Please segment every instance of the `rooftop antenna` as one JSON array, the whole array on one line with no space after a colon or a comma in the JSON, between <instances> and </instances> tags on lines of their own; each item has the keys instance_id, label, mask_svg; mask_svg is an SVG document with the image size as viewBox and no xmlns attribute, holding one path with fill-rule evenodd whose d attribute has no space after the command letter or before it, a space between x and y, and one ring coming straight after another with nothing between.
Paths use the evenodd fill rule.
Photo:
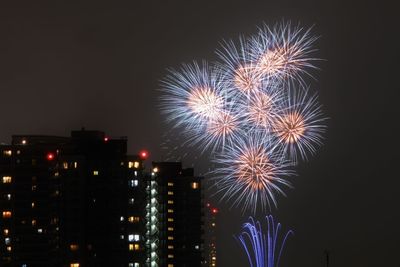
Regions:
<instances>
[{"instance_id":1,"label":"rooftop antenna","mask_svg":"<svg viewBox=\"0 0 400 267\"><path fill-rule=\"evenodd\" d=\"M326 259L326 267L329 267L329 257L330 253L329 250L325 249L327 250L324 250L324 252Z\"/></svg>"}]
</instances>

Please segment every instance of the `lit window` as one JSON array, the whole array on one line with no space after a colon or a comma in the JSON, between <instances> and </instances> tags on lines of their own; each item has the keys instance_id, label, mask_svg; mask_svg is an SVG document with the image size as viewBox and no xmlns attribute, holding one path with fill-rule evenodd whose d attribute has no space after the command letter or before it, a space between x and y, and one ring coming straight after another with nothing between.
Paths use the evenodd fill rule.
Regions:
<instances>
[{"instance_id":1,"label":"lit window","mask_svg":"<svg viewBox=\"0 0 400 267\"><path fill-rule=\"evenodd\" d=\"M31 223L33 227L34 226L35 226L37 222L35 219L32 219Z\"/></svg>"},{"instance_id":2,"label":"lit window","mask_svg":"<svg viewBox=\"0 0 400 267\"><path fill-rule=\"evenodd\" d=\"M130 198L129 200L129 204L133 205L134 203L134 198Z\"/></svg>"},{"instance_id":3,"label":"lit window","mask_svg":"<svg viewBox=\"0 0 400 267\"><path fill-rule=\"evenodd\" d=\"M211 227L215 227L216 224L214 223L210 224L213 226Z\"/></svg>"},{"instance_id":4,"label":"lit window","mask_svg":"<svg viewBox=\"0 0 400 267\"><path fill-rule=\"evenodd\" d=\"M2 180L4 184L5 183L11 183L12 181L12 177L10 176L3 176Z\"/></svg>"},{"instance_id":5,"label":"lit window","mask_svg":"<svg viewBox=\"0 0 400 267\"><path fill-rule=\"evenodd\" d=\"M75 244L70 244L70 250L73 251L77 251L79 249L79 245Z\"/></svg>"},{"instance_id":6,"label":"lit window","mask_svg":"<svg viewBox=\"0 0 400 267\"><path fill-rule=\"evenodd\" d=\"M43 233L43 229L41 228L40 228L36 231L39 233Z\"/></svg>"},{"instance_id":7,"label":"lit window","mask_svg":"<svg viewBox=\"0 0 400 267\"><path fill-rule=\"evenodd\" d=\"M37 187L36 185L32 185L32 191L34 191L38 188Z\"/></svg>"},{"instance_id":8,"label":"lit window","mask_svg":"<svg viewBox=\"0 0 400 267\"><path fill-rule=\"evenodd\" d=\"M3 218L11 218L12 216L12 212L10 211L3 211L2 214Z\"/></svg>"},{"instance_id":9,"label":"lit window","mask_svg":"<svg viewBox=\"0 0 400 267\"><path fill-rule=\"evenodd\" d=\"M12 247L11 246L7 246L7 251L10 252L12 251Z\"/></svg>"},{"instance_id":10,"label":"lit window","mask_svg":"<svg viewBox=\"0 0 400 267\"><path fill-rule=\"evenodd\" d=\"M173 213L173 209L168 209L167 212L169 213Z\"/></svg>"},{"instance_id":11,"label":"lit window","mask_svg":"<svg viewBox=\"0 0 400 267\"><path fill-rule=\"evenodd\" d=\"M138 186L138 180L131 180L130 179L129 184L130 187L134 187Z\"/></svg>"},{"instance_id":12,"label":"lit window","mask_svg":"<svg viewBox=\"0 0 400 267\"><path fill-rule=\"evenodd\" d=\"M3 155L7 156L11 156L12 154L12 150L4 150L3 153Z\"/></svg>"},{"instance_id":13,"label":"lit window","mask_svg":"<svg viewBox=\"0 0 400 267\"><path fill-rule=\"evenodd\" d=\"M134 263L134 267L139 267L140 266L139 263L135 262L137 263Z\"/></svg>"},{"instance_id":14,"label":"lit window","mask_svg":"<svg viewBox=\"0 0 400 267\"><path fill-rule=\"evenodd\" d=\"M154 169L153 167L153 172L156 173L158 172L158 168L156 166Z\"/></svg>"},{"instance_id":15,"label":"lit window","mask_svg":"<svg viewBox=\"0 0 400 267\"><path fill-rule=\"evenodd\" d=\"M31 205L32 208L36 207L35 206L35 202L32 202Z\"/></svg>"},{"instance_id":16,"label":"lit window","mask_svg":"<svg viewBox=\"0 0 400 267\"><path fill-rule=\"evenodd\" d=\"M174 265L172 264L168 264L168 267L174 267Z\"/></svg>"},{"instance_id":17,"label":"lit window","mask_svg":"<svg viewBox=\"0 0 400 267\"><path fill-rule=\"evenodd\" d=\"M59 172L55 172L54 175L56 177L60 176L59 175Z\"/></svg>"},{"instance_id":18,"label":"lit window","mask_svg":"<svg viewBox=\"0 0 400 267\"><path fill-rule=\"evenodd\" d=\"M175 184L171 182L168 182L167 185L169 186L173 186Z\"/></svg>"},{"instance_id":19,"label":"lit window","mask_svg":"<svg viewBox=\"0 0 400 267\"><path fill-rule=\"evenodd\" d=\"M71 262L70 267L80 267L80 264L78 263L72 263Z\"/></svg>"},{"instance_id":20,"label":"lit window","mask_svg":"<svg viewBox=\"0 0 400 267\"><path fill-rule=\"evenodd\" d=\"M63 167L64 169L68 169L68 162L63 162Z\"/></svg>"},{"instance_id":21,"label":"lit window","mask_svg":"<svg viewBox=\"0 0 400 267\"><path fill-rule=\"evenodd\" d=\"M195 245L195 249L198 250L199 249L199 245Z\"/></svg>"},{"instance_id":22,"label":"lit window","mask_svg":"<svg viewBox=\"0 0 400 267\"><path fill-rule=\"evenodd\" d=\"M124 222L124 217L122 215L120 218L121 223L123 220Z\"/></svg>"},{"instance_id":23,"label":"lit window","mask_svg":"<svg viewBox=\"0 0 400 267\"><path fill-rule=\"evenodd\" d=\"M8 229L4 229L3 232L3 233L6 237L9 233L9 230Z\"/></svg>"},{"instance_id":24,"label":"lit window","mask_svg":"<svg viewBox=\"0 0 400 267\"><path fill-rule=\"evenodd\" d=\"M139 168L140 164L140 163L136 161L134 162L129 161L128 164L128 168Z\"/></svg>"},{"instance_id":25,"label":"lit window","mask_svg":"<svg viewBox=\"0 0 400 267\"><path fill-rule=\"evenodd\" d=\"M195 182L191 183L192 190L193 189L198 189L199 188L199 184L196 182Z\"/></svg>"},{"instance_id":26,"label":"lit window","mask_svg":"<svg viewBox=\"0 0 400 267\"><path fill-rule=\"evenodd\" d=\"M170 254L168 254L168 258L174 258L174 255Z\"/></svg>"},{"instance_id":27,"label":"lit window","mask_svg":"<svg viewBox=\"0 0 400 267\"><path fill-rule=\"evenodd\" d=\"M175 229L172 227L168 227L168 231L173 231Z\"/></svg>"},{"instance_id":28,"label":"lit window","mask_svg":"<svg viewBox=\"0 0 400 267\"><path fill-rule=\"evenodd\" d=\"M168 249L174 249L174 246L172 245L168 245Z\"/></svg>"},{"instance_id":29,"label":"lit window","mask_svg":"<svg viewBox=\"0 0 400 267\"><path fill-rule=\"evenodd\" d=\"M23 145L27 144L27 142L24 138L21 142Z\"/></svg>"},{"instance_id":30,"label":"lit window","mask_svg":"<svg viewBox=\"0 0 400 267\"><path fill-rule=\"evenodd\" d=\"M128 235L128 241L136 241L136 242L140 240L140 236L137 234L132 234Z\"/></svg>"},{"instance_id":31,"label":"lit window","mask_svg":"<svg viewBox=\"0 0 400 267\"><path fill-rule=\"evenodd\" d=\"M168 195L174 195L173 191L168 191Z\"/></svg>"},{"instance_id":32,"label":"lit window","mask_svg":"<svg viewBox=\"0 0 400 267\"><path fill-rule=\"evenodd\" d=\"M11 200L11 194L6 194L6 198L7 200Z\"/></svg>"},{"instance_id":33,"label":"lit window","mask_svg":"<svg viewBox=\"0 0 400 267\"><path fill-rule=\"evenodd\" d=\"M168 200L168 204L173 204L175 202L172 200Z\"/></svg>"},{"instance_id":34,"label":"lit window","mask_svg":"<svg viewBox=\"0 0 400 267\"><path fill-rule=\"evenodd\" d=\"M100 173L96 170L94 170L93 173L94 176L96 176Z\"/></svg>"},{"instance_id":35,"label":"lit window","mask_svg":"<svg viewBox=\"0 0 400 267\"><path fill-rule=\"evenodd\" d=\"M8 245L9 245L11 241L9 237L8 237L6 238L5 239L5 244Z\"/></svg>"},{"instance_id":36,"label":"lit window","mask_svg":"<svg viewBox=\"0 0 400 267\"><path fill-rule=\"evenodd\" d=\"M131 251L135 250L139 250L140 249L140 245L138 244L129 244L129 250Z\"/></svg>"},{"instance_id":37,"label":"lit window","mask_svg":"<svg viewBox=\"0 0 400 267\"><path fill-rule=\"evenodd\" d=\"M173 236L168 236L168 240L174 240Z\"/></svg>"},{"instance_id":38,"label":"lit window","mask_svg":"<svg viewBox=\"0 0 400 267\"><path fill-rule=\"evenodd\" d=\"M168 218L168 222L173 222L174 221L173 218Z\"/></svg>"},{"instance_id":39,"label":"lit window","mask_svg":"<svg viewBox=\"0 0 400 267\"><path fill-rule=\"evenodd\" d=\"M78 166L78 162L74 162L74 168L76 169Z\"/></svg>"},{"instance_id":40,"label":"lit window","mask_svg":"<svg viewBox=\"0 0 400 267\"><path fill-rule=\"evenodd\" d=\"M120 239L123 240L125 238L124 235L120 235Z\"/></svg>"},{"instance_id":41,"label":"lit window","mask_svg":"<svg viewBox=\"0 0 400 267\"><path fill-rule=\"evenodd\" d=\"M130 216L128 219L128 221L132 223L136 223L139 222L140 218L139 220L139 217L135 216Z\"/></svg>"}]
</instances>

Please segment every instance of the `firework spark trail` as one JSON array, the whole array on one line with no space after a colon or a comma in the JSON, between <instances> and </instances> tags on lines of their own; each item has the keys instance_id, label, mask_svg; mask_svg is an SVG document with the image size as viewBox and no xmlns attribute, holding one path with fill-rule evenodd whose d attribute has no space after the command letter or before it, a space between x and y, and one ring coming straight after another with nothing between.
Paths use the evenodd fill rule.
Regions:
<instances>
[{"instance_id":1,"label":"firework spark trail","mask_svg":"<svg viewBox=\"0 0 400 267\"><path fill-rule=\"evenodd\" d=\"M245 102L243 108L247 117L247 121L250 126L256 127L260 127L269 132L277 119L281 104L283 100L283 96L281 91L274 89L276 90L270 90L266 92L259 91L252 94L244 100Z\"/></svg>"},{"instance_id":2,"label":"firework spark trail","mask_svg":"<svg viewBox=\"0 0 400 267\"><path fill-rule=\"evenodd\" d=\"M313 45L317 38L312 36L309 29L305 29L298 26L293 27L290 23L280 23L271 28L265 25L259 29L258 33L247 38L241 36L237 43L225 40L217 51L220 61L210 66L206 63L183 65L180 70L172 70L163 82L163 94L161 98L161 108L167 119L171 123L183 133L184 141L180 140L180 144L200 148L202 154L209 150L216 168L209 173L216 182L217 193L223 199L233 202L233 206L243 203L243 210L250 209L256 211L257 207L265 208L277 205L275 194L285 195L282 187L290 187L287 177L295 174L291 169L297 164L298 159L307 160L309 155L313 155L322 143L322 136L325 130L325 119L316 94L310 94L303 76L311 76L309 71L316 68L313 64L318 60L311 55L315 52Z\"/></svg>"},{"instance_id":3,"label":"firework spark trail","mask_svg":"<svg viewBox=\"0 0 400 267\"><path fill-rule=\"evenodd\" d=\"M260 90L261 86L261 76L256 64L250 58L250 49L247 44L247 40L246 41L243 37L239 38L239 44L237 45L232 41L226 41L222 43L222 47L216 52L222 61L218 66L224 75L224 80L225 86L230 93L237 94L248 94Z\"/></svg>"},{"instance_id":4,"label":"firework spark trail","mask_svg":"<svg viewBox=\"0 0 400 267\"><path fill-rule=\"evenodd\" d=\"M161 98L161 110L166 116L168 121L172 121L177 126L182 126L188 130L193 131L198 131L204 128L209 119L216 118L223 108L224 100L221 95L221 87L216 76L216 72L204 62L201 66L196 63L189 65L183 65L180 72L172 70L163 82L163 90L164 94Z\"/></svg>"},{"instance_id":5,"label":"firework spark trail","mask_svg":"<svg viewBox=\"0 0 400 267\"><path fill-rule=\"evenodd\" d=\"M316 68L313 63L319 59L310 56L316 50L311 47L317 38L312 36L309 29L304 29L298 26L293 28L290 23L280 23L271 28L266 25L260 28L258 34L252 38L249 44L251 57L253 62L257 62L257 67L260 73L265 79L282 82L286 80L289 81L293 79L305 84L305 82L301 74L306 74L312 77L308 70Z\"/></svg>"},{"instance_id":6,"label":"firework spark trail","mask_svg":"<svg viewBox=\"0 0 400 267\"><path fill-rule=\"evenodd\" d=\"M310 96L307 90L297 91L290 89L289 92L289 97L286 98L286 107L281 108L281 113L278 115L273 127L273 133L278 137L278 141L283 145L283 148L288 157L296 164L300 156L304 161L308 158L307 154L310 153L312 156L316 151L316 147L322 145L322 135L327 127L323 124L326 120L322 113L321 106L318 102L317 94Z\"/></svg>"},{"instance_id":7,"label":"firework spark trail","mask_svg":"<svg viewBox=\"0 0 400 267\"><path fill-rule=\"evenodd\" d=\"M250 137L246 136L246 138L240 137L236 140L233 146L228 146L224 152L219 154L213 160L219 167L214 170L211 174L216 181L216 195L221 196L221 200L226 200L236 206L243 201L243 212L250 207L255 212L259 202L262 210L272 205L277 206L275 194L285 194L281 187L292 187L286 178L294 173L290 168L291 164L283 158L278 146L268 140L268 137L260 133L255 133Z\"/></svg>"},{"instance_id":8,"label":"firework spark trail","mask_svg":"<svg viewBox=\"0 0 400 267\"><path fill-rule=\"evenodd\" d=\"M266 216L267 226L267 231L266 235L263 233L261 223L258 221L255 222L251 216L248 222L244 224L242 233L236 237L240 244L243 248L247 257L251 267L278 267L287 238L291 235L293 235L293 231L289 230L283 237L279 245L279 236L281 228L281 224L279 223L275 224L274 218L270 215Z\"/></svg>"}]
</instances>

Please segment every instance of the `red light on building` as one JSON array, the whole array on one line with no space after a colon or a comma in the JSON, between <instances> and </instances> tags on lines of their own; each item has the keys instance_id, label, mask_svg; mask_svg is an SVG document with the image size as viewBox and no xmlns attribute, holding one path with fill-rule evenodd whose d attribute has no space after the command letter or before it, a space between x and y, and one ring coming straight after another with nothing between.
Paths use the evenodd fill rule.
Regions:
<instances>
[{"instance_id":1,"label":"red light on building","mask_svg":"<svg viewBox=\"0 0 400 267\"><path fill-rule=\"evenodd\" d=\"M108 137L104 137L104 142L108 142L109 138Z\"/></svg>"},{"instance_id":2,"label":"red light on building","mask_svg":"<svg viewBox=\"0 0 400 267\"><path fill-rule=\"evenodd\" d=\"M50 152L46 154L46 158L49 162L50 161L54 160L55 156L55 154L51 152Z\"/></svg>"},{"instance_id":3,"label":"red light on building","mask_svg":"<svg viewBox=\"0 0 400 267\"><path fill-rule=\"evenodd\" d=\"M217 214L218 213L218 209L217 208L213 208L212 211L213 214Z\"/></svg>"},{"instance_id":4,"label":"red light on building","mask_svg":"<svg viewBox=\"0 0 400 267\"><path fill-rule=\"evenodd\" d=\"M141 150L139 154L140 158L145 159L148 157L148 152L146 150L142 150L142 152Z\"/></svg>"}]
</instances>

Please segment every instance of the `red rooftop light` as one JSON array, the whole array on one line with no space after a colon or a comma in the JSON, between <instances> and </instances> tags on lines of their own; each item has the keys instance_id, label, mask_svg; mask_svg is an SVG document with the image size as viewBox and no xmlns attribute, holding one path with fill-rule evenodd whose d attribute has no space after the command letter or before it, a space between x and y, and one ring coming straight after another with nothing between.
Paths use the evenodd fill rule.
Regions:
<instances>
[{"instance_id":1,"label":"red rooftop light","mask_svg":"<svg viewBox=\"0 0 400 267\"><path fill-rule=\"evenodd\" d=\"M213 214L217 214L218 213L218 209L217 208L213 208L212 211Z\"/></svg>"},{"instance_id":2,"label":"red rooftop light","mask_svg":"<svg viewBox=\"0 0 400 267\"><path fill-rule=\"evenodd\" d=\"M145 150L143 150L139 152L139 154L140 158L145 159L148 157L148 152Z\"/></svg>"},{"instance_id":3,"label":"red rooftop light","mask_svg":"<svg viewBox=\"0 0 400 267\"><path fill-rule=\"evenodd\" d=\"M51 152L50 152L46 154L46 158L49 162L50 161L54 160L55 156L55 154Z\"/></svg>"}]
</instances>

